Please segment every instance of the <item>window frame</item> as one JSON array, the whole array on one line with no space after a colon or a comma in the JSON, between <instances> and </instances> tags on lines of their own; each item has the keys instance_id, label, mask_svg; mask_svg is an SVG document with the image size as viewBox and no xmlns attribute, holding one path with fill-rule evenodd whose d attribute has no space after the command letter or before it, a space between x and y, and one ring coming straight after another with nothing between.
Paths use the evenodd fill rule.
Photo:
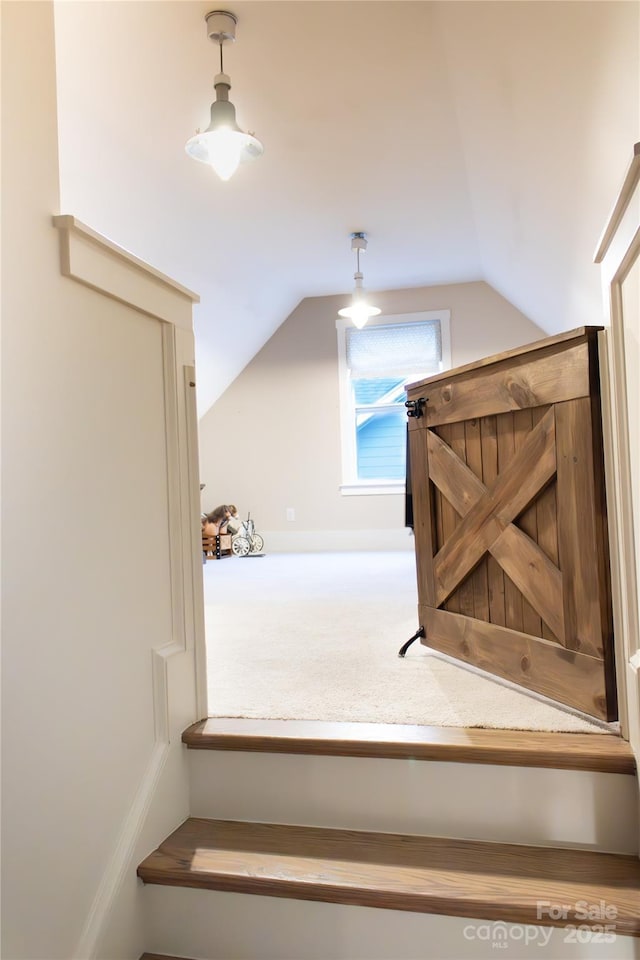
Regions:
<instances>
[{"instance_id":1,"label":"window frame","mask_svg":"<svg viewBox=\"0 0 640 960\"><path fill-rule=\"evenodd\" d=\"M396 480L362 480L357 478L356 419L358 407L353 398L346 356L346 330L354 325L349 319L337 317L336 324L338 348L339 410L341 441L341 473L342 481L338 487L342 496L393 494L405 494L405 482ZM423 376L428 377L451 367L450 320L450 309L432 311L423 311L400 314L381 315L369 320L367 326L400 324L404 325L436 320L440 322L442 356L438 370L430 371ZM418 375L408 377L407 382L415 382L422 378Z\"/></svg>"}]
</instances>

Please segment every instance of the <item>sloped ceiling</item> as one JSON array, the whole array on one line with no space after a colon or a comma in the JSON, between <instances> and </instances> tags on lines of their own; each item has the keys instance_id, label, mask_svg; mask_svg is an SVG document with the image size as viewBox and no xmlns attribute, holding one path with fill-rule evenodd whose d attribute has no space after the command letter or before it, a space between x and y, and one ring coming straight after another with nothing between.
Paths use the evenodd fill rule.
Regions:
<instances>
[{"instance_id":1,"label":"sloped ceiling","mask_svg":"<svg viewBox=\"0 0 640 960\"><path fill-rule=\"evenodd\" d=\"M202 295L195 315L200 413L205 412L303 297L350 292L354 267L349 232L365 229L371 242L363 263L366 285L371 291L484 278L548 333L600 320L600 286L591 255L640 131L638 84L639 5L634 2L384 2L380 0L236 0L229 7L239 18L237 43L224 51L239 123L264 141L265 155L224 183L184 154L184 142L207 122L218 51L206 38L204 18L212 3L62 0L56 4L61 211L72 214Z\"/></svg>"}]
</instances>

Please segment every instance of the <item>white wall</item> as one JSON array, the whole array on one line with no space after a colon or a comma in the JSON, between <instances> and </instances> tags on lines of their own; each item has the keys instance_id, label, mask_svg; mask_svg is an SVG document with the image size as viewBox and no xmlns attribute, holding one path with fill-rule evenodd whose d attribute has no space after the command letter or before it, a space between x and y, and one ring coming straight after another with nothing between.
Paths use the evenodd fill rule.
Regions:
<instances>
[{"instance_id":1,"label":"white wall","mask_svg":"<svg viewBox=\"0 0 640 960\"><path fill-rule=\"evenodd\" d=\"M447 2L434 5L461 136L484 279L551 334L583 324L602 324L600 275L592 256L640 133L640 5L636 2L590 2L521 0L501 3Z\"/></svg>"},{"instance_id":2,"label":"white wall","mask_svg":"<svg viewBox=\"0 0 640 960\"><path fill-rule=\"evenodd\" d=\"M201 480L207 484L201 499L204 511L224 502L236 503L242 517L250 510L269 550L411 548L412 542L404 527L404 501L402 495L341 496L338 489L341 479L336 317L344 298L323 297L304 299L200 422ZM544 337L544 333L484 282L376 292L376 302L386 314L450 308L452 365L456 366ZM286 507L295 508L295 523L285 521Z\"/></svg>"},{"instance_id":3,"label":"white wall","mask_svg":"<svg viewBox=\"0 0 640 960\"><path fill-rule=\"evenodd\" d=\"M60 275L59 236L50 219L58 211L58 186L53 16L50 2L2 4L3 278L3 530L2 955L8 958L134 957L145 948L137 905L136 860L187 814L188 800L178 733L196 715L192 649L172 660L167 669L170 697L180 705L168 716L174 747L158 741L151 650L175 640L168 516L167 439L165 429L162 323ZM179 362L189 362L193 354L191 333L178 331Z\"/></svg>"}]
</instances>

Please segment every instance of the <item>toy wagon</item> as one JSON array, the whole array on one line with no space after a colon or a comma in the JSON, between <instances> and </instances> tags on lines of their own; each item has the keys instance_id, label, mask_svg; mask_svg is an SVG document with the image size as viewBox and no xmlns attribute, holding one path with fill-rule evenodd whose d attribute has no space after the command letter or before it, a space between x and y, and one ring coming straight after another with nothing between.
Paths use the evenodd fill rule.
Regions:
<instances>
[{"instance_id":1,"label":"toy wagon","mask_svg":"<svg viewBox=\"0 0 640 960\"><path fill-rule=\"evenodd\" d=\"M232 535L231 548L234 555L242 557L252 554L260 554L264 546L264 542L263 537L255 532L255 524L249 514L247 520L242 522L237 532Z\"/></svg>"}]
</instances>

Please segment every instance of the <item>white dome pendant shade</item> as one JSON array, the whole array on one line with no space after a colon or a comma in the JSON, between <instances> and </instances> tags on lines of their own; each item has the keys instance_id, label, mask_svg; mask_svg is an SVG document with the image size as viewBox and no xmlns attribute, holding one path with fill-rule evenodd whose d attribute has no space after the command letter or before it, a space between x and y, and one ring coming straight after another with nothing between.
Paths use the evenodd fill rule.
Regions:
<instances>
[{"instance_id":1,"label":"white dome pendant shade","mask_svg":"<svg viewBox=\"0 0 640 960\"><path fill-rule=\"evenodd\" d=\"M263 144L252 135L241 130L236 121L235 106L229 101L230 79L223 71L222 47L225 40L235 40L235 28L237 21L235 15L225 11L214 11L206 15L208 35L211 40L218 43L220 48L220 73L215 77L214 84L217 99L211 104L210 124L204 132L198 133L188 140L185 149L188 155L211 166L222 180L226 181L233 175L240 164L260 157L263 152Z\"/></svg>"},{"instance_id":2,"label":"white dome pendant shade","mask_svg":"<svg viewBox=\"0 0 640 960\"><path fill-rule=\"evenodd\" d=\"M351 304L347 307L338 310L339 316L352 320L353 324L359 329L362 329L370 318L377 316L381 313L380 308L370 305L366 299L364 290L362 284L362 274L357 272L354 276L356 282L354 291L353 291Z\"/></svg>"},{"instance_id":3,"label":"white dome pendant shade","mask_svg":"<svg viewBox=\"0 0 640 960\"><path fill-rule=\"evenodd\" d=\"M363 285L363 275L360 269L360 251L365 251L367 247L366 233L361 232L351 234L351 249L356 251L356 271L354 275L355 285L350 306L338 310L339 317L350 319L358 329L362 329L370 318L377 316L381 313L381 309L369 304L365 296Z\"/></svg>"},{"instance_id":4,"label":"white dome pendant shade","mask_svg":"<svg viewBox=\"0 0 640 960\"><path fill-rule=\"evenodd\" d=\"M196 134L186 144L185 150L192 158L211 165L220 178L225 181L231 177L241 163L261 157L264 149L260 141L250 134L243 132L237 125L234 106L228 99L228 92L230 88L229 78L224 74L218 74L215 79L215 86L217 98L211 105L211 119L208 128L202 133Z\"/></svg>"}]
</instances>

